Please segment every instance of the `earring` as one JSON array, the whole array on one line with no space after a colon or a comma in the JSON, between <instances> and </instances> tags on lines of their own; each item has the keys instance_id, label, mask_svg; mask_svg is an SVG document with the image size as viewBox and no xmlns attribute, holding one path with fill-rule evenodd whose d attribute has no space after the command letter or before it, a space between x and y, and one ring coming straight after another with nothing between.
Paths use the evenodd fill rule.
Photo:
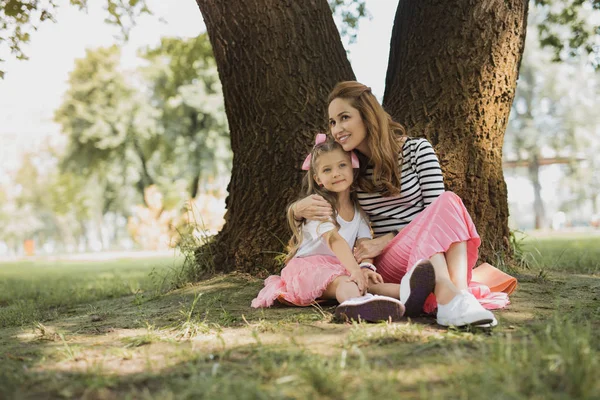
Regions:
<instances>
[{"instance_id":1,"label":"earring","mask_svg":"<svg viewBox=\"0 0 600 400\"><path fill-rule=\"evenodd\" d=\"M319 184L320 187L324 187L324 184L320 183L322 184Z\"/></svg>"}]
</instances>

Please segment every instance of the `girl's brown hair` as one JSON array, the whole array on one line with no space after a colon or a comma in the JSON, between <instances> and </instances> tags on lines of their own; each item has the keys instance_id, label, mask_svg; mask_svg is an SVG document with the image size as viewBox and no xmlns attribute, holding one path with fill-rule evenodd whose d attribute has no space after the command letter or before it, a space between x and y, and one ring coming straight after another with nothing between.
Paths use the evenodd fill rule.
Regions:
<instances>
[{"instance_id":1,"label":"girl's brown hair","mask_svg":"<svg viewBox=\"0 0 600 400\"><path fill-rule=\"evenodd\" d=\"M348 101L352 107L358 110L365 125L367 133L367 143L372 154L369 161L373 164L373 174L371 179L365 178L367 167L366 157L361 157L360 173L357 184L360 189L369 193L380 192L385 196L399 195L401 187L402 143L401 138L407 135L402 125L392 120L391 116L386 112L372 93L370 88L356 81L344 81L338 83L329 95L328 104L338 98Z\"/></svg>"},{"instance_id":2,"label":"girl's brown hair","mask_svg":"<svg viewBox=\"0 0 600 400\"><path fill-rule=\"evenodd\" d=\"M330 192L316 183L314 179L317 169L317 164L319 157L323 154L338 150L350 155L344 151L341 145L328 136L325 142L315 145L310 152L311 156L310 167L303 178L301 194L298 200L314 194L320 195L331 204L333 211L332 222L339 230L340 226L337 221L338 209L338 199L336 193ZM296 220L294 216L293 207L289 206L287 213L287 221L293 234L288 243L288 253L285 259L285 264L294 257L303 239L303 236L301 227L303 222ZM354 184L357 178L358 170L354 170L354 182L351 191L350 198L354 205L358 208L365 219L366 217L358 205L356 194L354 188Z\"/></svg>"}]
</instances>

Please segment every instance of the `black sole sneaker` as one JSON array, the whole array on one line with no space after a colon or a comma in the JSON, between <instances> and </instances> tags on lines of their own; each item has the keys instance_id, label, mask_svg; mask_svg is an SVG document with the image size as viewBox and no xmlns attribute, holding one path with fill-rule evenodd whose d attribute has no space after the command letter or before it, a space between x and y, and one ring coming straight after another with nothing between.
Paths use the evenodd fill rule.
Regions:
<instances>
[{"instance_id":1,"label":"black sole sneaker","mask_svg":"<svg viewBox=\"0 0 600 400\"><path fill-rule=\"evenodd\" d=\"M400 299L405 307L405 315L408 317L417 317L423 313L423 306L428 296L434 291L435 285L435 272L432 263L428 260L419 260L416 264L402 279L400 287Z\"/></svg>"},{"instance_id":2,"label":"black sole sneaker","mask_svg":"<svg viewBox=\"0 0 600 400\"><path fill-rule=\"evenodd\" d=\"M358 321L376 322L385 321L398 321L403 317L405 309L404 305L399 300L388 297L380 296L373 296L365 300L361 298L353 299L344 302L337 307L334 314L336 319L343 321L347 321L351 320Z\"/></svg>"}]
</instances>

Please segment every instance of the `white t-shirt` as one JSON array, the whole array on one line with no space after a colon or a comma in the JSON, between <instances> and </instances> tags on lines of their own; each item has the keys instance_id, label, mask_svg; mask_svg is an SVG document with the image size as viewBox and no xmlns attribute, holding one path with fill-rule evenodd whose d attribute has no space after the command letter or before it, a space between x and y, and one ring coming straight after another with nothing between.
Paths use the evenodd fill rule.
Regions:
<instances>
[{"instance_id":1,"label":"white t-shirt","mask_svg":"<svg viewBox=\"0 0 600 400\"><path fill-rule=\"evenodd\" d=\"M309 220L302 225L303 239L294 258L299 257L304 257L316 255L336 256L329 247L322 235L336 228L332 222L327 221L326 222ZM338 215L337 220L340 226L338 232L346 241L351 249L353 248L356 240L363 238L372 238L371 231L368 223L355 207L354 218L350 221L346 221Z\"/></svg>"}]
</instances>

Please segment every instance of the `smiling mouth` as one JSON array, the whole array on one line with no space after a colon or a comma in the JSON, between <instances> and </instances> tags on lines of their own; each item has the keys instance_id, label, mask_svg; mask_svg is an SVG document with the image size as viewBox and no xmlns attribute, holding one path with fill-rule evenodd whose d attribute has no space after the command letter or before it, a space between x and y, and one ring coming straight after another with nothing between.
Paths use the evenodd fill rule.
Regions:
<instances>
[{"instance_id":1,"label":"smiling mouth","mask_svg":"<svg viewBox=\"0 0 600 400\"><path fill-rule=\"evenodd\" d=\"M343 135L338 137L338 141L339 143L343 143L347 141L350 136L349 134L345 134L347 135Z\"/></svg>"},{"instance_id":2,"label":"smiling mouth","mask_svg":"<svg viewBox=\"0 0 600 400\"><path fill-rule=\"evenodd\" d=\"M333 182L334 185L337 184L344 182L346 180L341 180Z\"/></svg>"}]
</instances>

